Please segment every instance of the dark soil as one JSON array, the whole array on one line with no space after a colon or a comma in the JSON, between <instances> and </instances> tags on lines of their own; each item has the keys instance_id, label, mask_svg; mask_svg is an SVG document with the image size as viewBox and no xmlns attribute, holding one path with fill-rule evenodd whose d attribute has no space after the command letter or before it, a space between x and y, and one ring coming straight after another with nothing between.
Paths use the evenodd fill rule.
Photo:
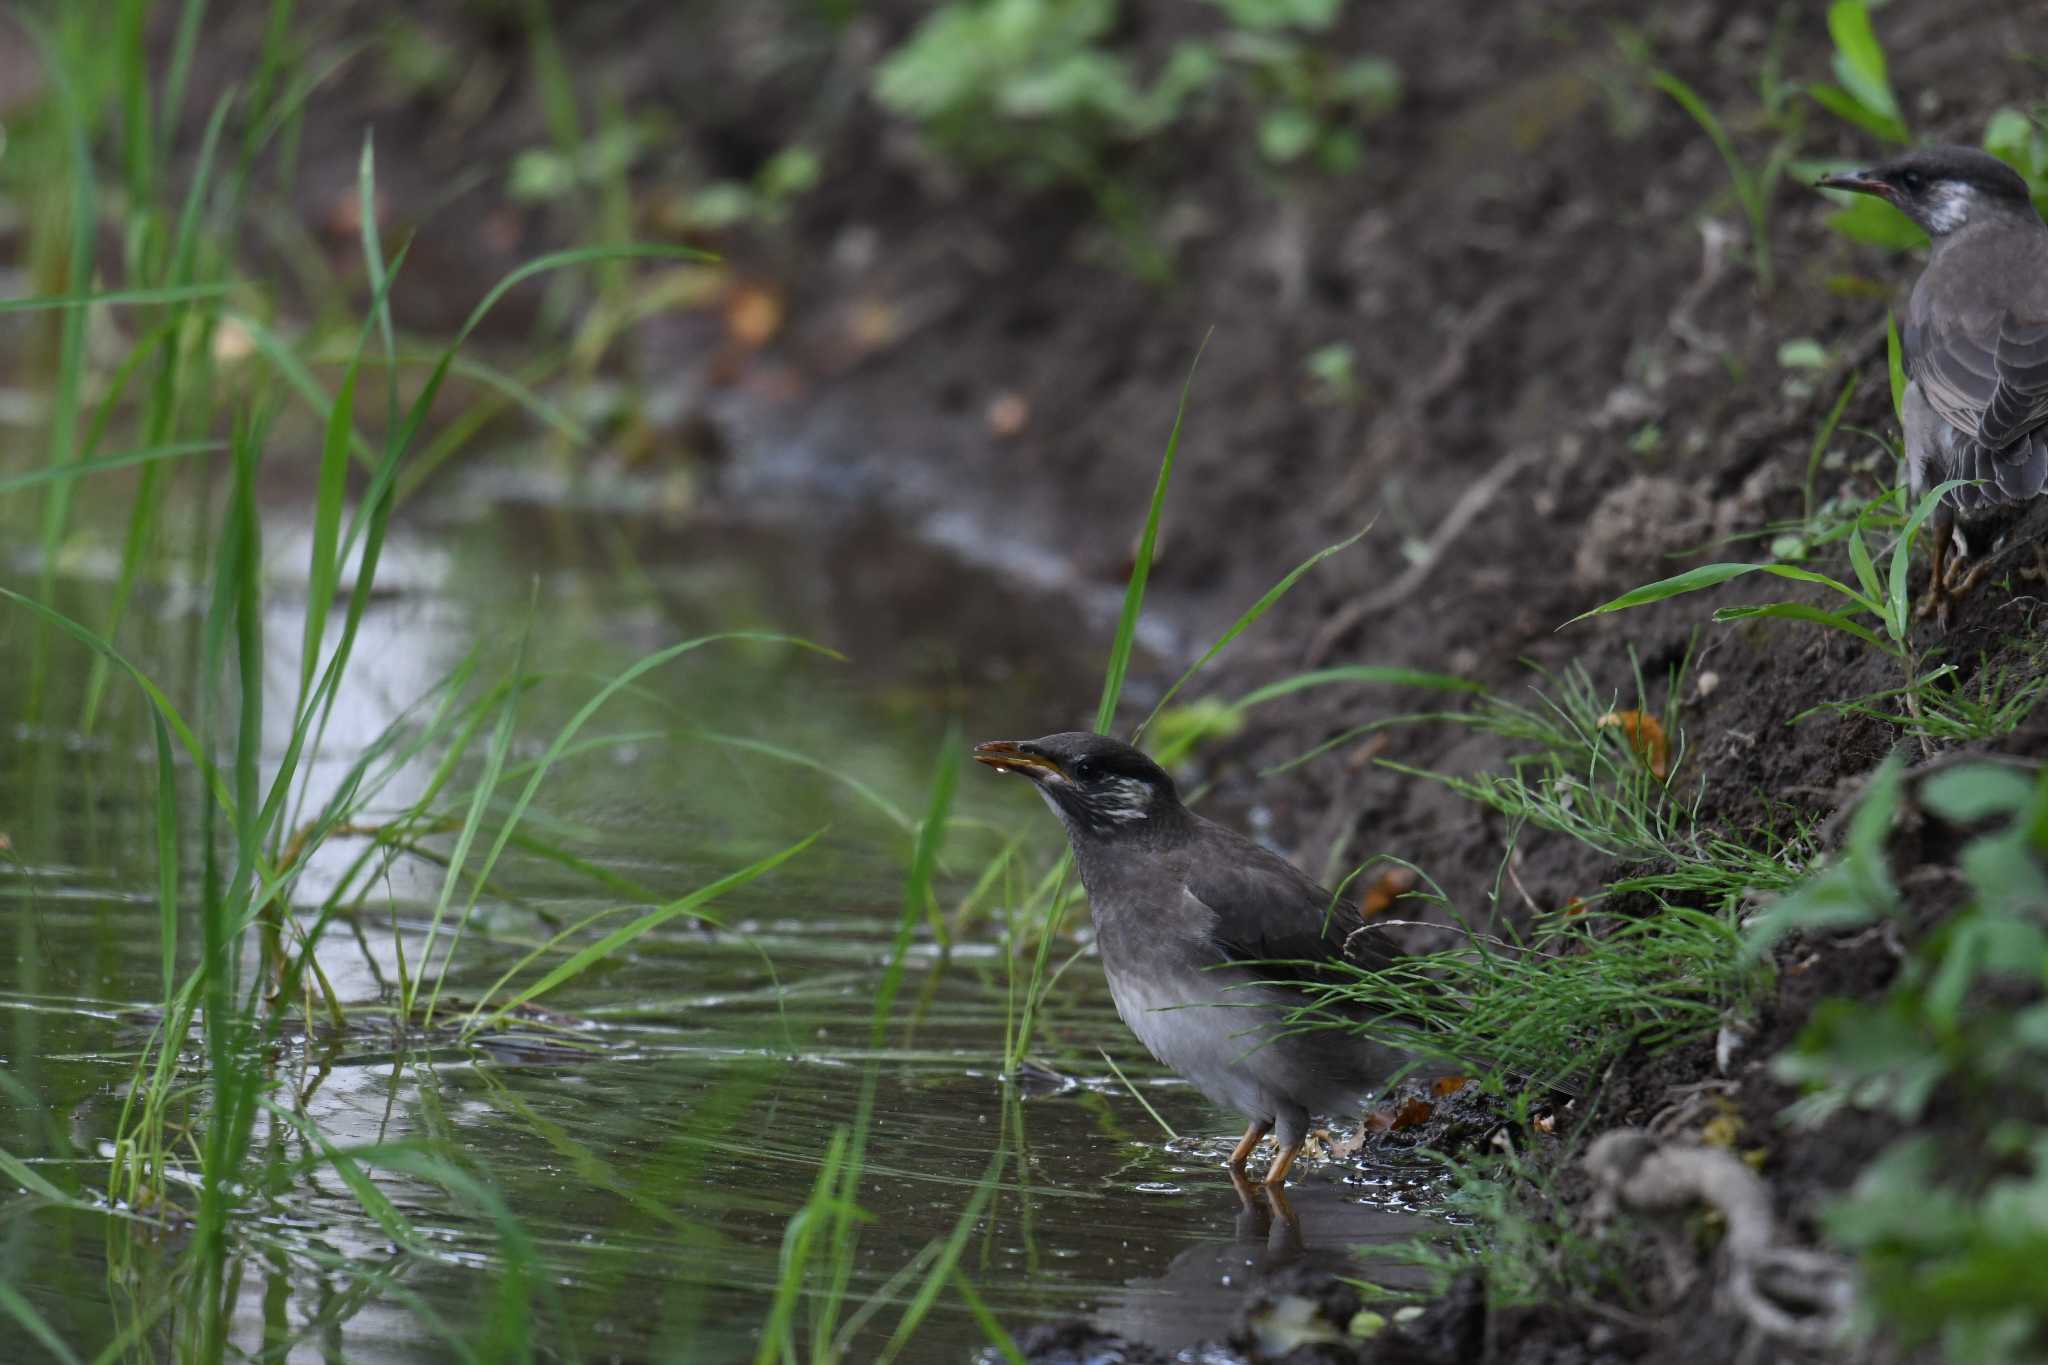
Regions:
<instances>
[{"instance_id":1,"label":"dark soil","mask_svg":"<svg viewBox=\"0 0 2048 1365\"><path fill-rule=\"evenodd\" d=\"M562 48L630 105L667 109L676 141L638 177L651 236L674 182L744 176L799 136L821 147L827 175L785 223L720 239L734 274L779 301L786 321L764 345L740 345L716 312L665 315L631 333L624 362L642 388L670 399L639 436L659 456L716 445L710 509L891 516L970 552L1059 565L1094 630L1122 576L1183 385L1199 349L1152 600L1191 655L1293 564L1371 521L1372 534L1310 575L1220 663L1209 685L1223 697L1307 667L1363 662L1462 673L1508 695L1573 662L1633 706L1632 649L1654 696L1690 651L1684 770L1719 828L1779 832L1828 820L1900 738L1882 721L1798 713L1896 684L1895 666L1848 639L1795 623L1704 624L1714 606L1766 599L1756 581L1559 629L1587 607L1697 561L1752 555L1750 543L1702 547L1800 514L1808 448L1848 374L1863 376L1844 428L1891 429L1883 366L1883 303L1915 267L1831 235L1819 196L1781 182L1769 222L1779 282L1763 297L1739 255L1747 238L1720 158L1688 116L1644 84L1618 33L1692 84L1761 158L1752 112L1778 4L1398 0L1352 7L1329 46L1397 60L1408 88L1398 112L1369 128L1365 169L1341 180L1276 182L1258 165L1241 109L1120 155L1112 169L1176 246L1170 282L1137 280L1084 194L1022 188L944 166L866 98L868 65L927 7L875 0L835 32L810 7L731 3L557 6ZM481 110L344 81L310 114L295 207L346 266L360 127L374 124L392 232L417 227L402 321L446 329L502 271L574 230L576 205L526 209L504 201L495 169L547 135L516 27L481 5L419 5L417 22L503 82ZM1443 788L1365 759L1458 773L1499 766L1500 746L1454 726L1397 727L1373 750L1337 754L1270 781L1258 771L1364 721L1437 704L1431 696L1324 689L1271 705L1203 760L1225 812L1263 804L1274 840L1314 868L1337 842L1418 862L1465 908L1482 909L1504 852L1503 825ZM1592 1100L1599 1125L1670 1120L1714 1082L1797 1233L1893 1134L1864 1120L1793 1133L1776 1119L1790 1095L1761 1069L1823 996L1882 990L1898 958L1875 938L1852 947L1796 942L1782 956L1779 988L1725 1077L1709 1043L1624 1064ZM1470 1282L1358 1358L1388 1361L1757 1361L1774 1355L1705 1297L1665 1317L1629 1318L1583 1302L1494 1312ZM2039 74L2017 56L2042 39L2035 0L1896 0L1880 13L1894 78L1919 136L1974 142L1991 108L2039 96ZM2015 652L2033 603L1990 588L1923 644L1968 669ZM1564 838L1526 832L1517 871L1529 901L1553 910L1615 878L1611 862ZM1144 61L1217 17L1206 5L1132 0L1118 41ZM1787 77L1828 78L1823 5L1785 6ZM1875 442L1844 433L1816 491L1874 490ZM1152 1358L1069 1325L1033 1342L1047 1361ZM1355 349L1353 394L1318 396L1302 361L1336 341ZM1806 154L1868 155L1870 143L1813 109ZM1782 368L1779 345L1814 338L1833 360L1823 372ZM201 83L236 79L238 41L223 35ZM1936 914L1953 885L1907 875L1915 899ZM1452 518L1463 524L1425 569L1412 558ZM321 21L345 34L372 6L334 6ZM2003 747L2048 755L2048 731L2032 727ZM1017 717L1023 733L1067 728L1081 716Z\"/></svg>"}]
</instances>

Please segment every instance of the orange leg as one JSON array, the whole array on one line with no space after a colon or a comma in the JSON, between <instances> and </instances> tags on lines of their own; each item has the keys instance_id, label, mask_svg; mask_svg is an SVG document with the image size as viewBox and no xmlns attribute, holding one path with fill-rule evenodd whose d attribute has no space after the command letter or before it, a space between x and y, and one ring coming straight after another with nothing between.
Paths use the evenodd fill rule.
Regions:
<instances>
[{"instance_id":1,"label":"orange leg","mask_svg":"<svg viewBox=\"0 0 2048 1365\"><path fill-rule=\"evenodd\" d=\"M1270 1131L1272 1125L1268 1122L1253 1121L1229 1158L1228 1167L1234 1177L1243 1177L1247 1161L1252 1152Z\"/></svg>"},{"instance_id":2,"label":"orange leg","mask_svg":"<svg viewBox=\"0 0 2048 1365\"><path fill-rule=\"evenodd\" d=\"M1269 1167L1263 1183L1269 1189L1276 1189L1283 1185L1287 1172L1302 1149L1302 1144L1297 1142L1280 1150Z\"/></svg>"}]
</instances>

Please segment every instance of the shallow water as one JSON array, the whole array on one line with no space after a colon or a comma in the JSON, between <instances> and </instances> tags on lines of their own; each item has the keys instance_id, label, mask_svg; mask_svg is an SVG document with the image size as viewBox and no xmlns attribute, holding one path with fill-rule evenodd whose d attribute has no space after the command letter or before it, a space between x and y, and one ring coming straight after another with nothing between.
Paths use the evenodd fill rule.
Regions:
<instances>
[{"instance_id":1,"label":"shallow water","mask_svg":"<svg viewBox=\"0 0 2048 1365\"><path fill-rule=\"evenodd\" d=\"M859 1201L867 1214L842 1317L870 1309L853 1354L867 1359L893 1330L921 1277L897 1273L953 1228L994 1160L1000 1181L960 1260L977 1291L1013 1333L1039 1317L1092 1314L1103 1326L1174 1348L1230 1329L1244 1284L1285 1263L1430 1234L1417 1175L1302 1165L1289 1220L1242 1203L1218 1168L1236 1124L1149 1063L1115 1017L1091 960L1061 978L1038 1052L1057 1075L1017 1090L998 1082L1009 996L1005 955L984 923L944 953L919 940L885 1047L869 1046L869 1017L899 907L914 813L951 715L970 738L1061 729L1089 713L1109 621L858 521L802 528L708 528L684 518L520 503L473 484L396 530L350 677L310 777L315 799L479 637L506 668L529 628L528 662L551 675L522 702L515 759L532 758L606 676L671 641L736 627L784 630L845 652L848 663L760 643L712 646L647 676L584 732L616 738L551 771L528 825L579 856L673 898L824 827L810 851L716 904L717 928L678 919L542 999L545 1008L467 1048L394 1032L386 988L422 954L441 871L400 860L321 947L322 968L353 1009L349 1028L281 1041L271 1060L288 1114L259 1119L245 1214L234 1230L233 1346L259 1358L398 1362L448 1358L446 1337L474 1339L493 1314L506 1245L492 1216L413 1171L378 1170L377 1185L428 1244L402 1250L307 1139L311 1128L337 1149L411 1140L494 1188L534 1251L533 1334L547 1354L594 1359L749 1359L775 1290L784 1235L873 1066L876 1108ZM163 996L154 884L153 749L134 690L116 681L90 734L76 723L90 659L15 612L0 618L6 658L43 658L39 709L28 668L0 683L14 726L0 765L0 827L12 847L0 883L13 949L0 973L0 1045L11 1085L0 1144L67 1188L104 1189L107 1149ZM180 1355L183 1235L21 1196L0 1223L0 1270L73 1349L88 1359L127 1332L139 1359ZM449 974L443 1006L476 1000L537 942L618 900L563 867L515 849L500 863ZM194 696L203 595L169 567L140 594L122 643L182 703ZM281 742L297 680L303 538L279 508L267 517L266 734ZM1025 830L1046 849L1055 831L1028 793L965 774L939 902L953 907L1002 831ZM946 1291L904 1358L961 1359L986 1340L957 1295ZM104 618L112 556L83 553L66 563L57 604L88 622ZM344 838L322 849L297 896L324 896L356 849ZM401 772L380 804L402 807L429 779L432 756ZM1106 1049L1181 1138L1171 1140L1103 1064ZM1414 1283L1412 1272L1366 1263L1357 1273L1385 1284ZM732 741L766 742L817 759L825 772Z\"/></svg>"}]
</instances>

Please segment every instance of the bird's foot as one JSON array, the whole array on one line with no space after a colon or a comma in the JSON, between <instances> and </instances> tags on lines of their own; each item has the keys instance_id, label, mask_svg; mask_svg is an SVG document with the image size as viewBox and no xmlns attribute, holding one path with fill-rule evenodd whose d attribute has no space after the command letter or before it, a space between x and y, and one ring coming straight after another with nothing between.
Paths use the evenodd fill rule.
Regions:
<instances>
[{"instance_id":1,"label":"bird's foot","mask_svg":"<svg viewBox=\"0 0 2048 1365\"><path fill-rule=\"evenodd\" d=\"M1227 1167L1235 1183L1245 1180L1247 1163L1251 1154L1270 1131L1272 1125L1254 1121L1249 1126L1228 1159Z\"/></svg>"},{"instance_id":2,"label":"bird's foot","mask_svg":"<svg viewBox=\"0 0 2048 1365\"><path fill-rule=\"evenodd\" d=\"M1945 633L1951 625L1955 605L1965 599L1980 586L1991 571L1992 561L1989 557L1974 564L1958 557L1949 561L1944 572L1930 581L1927 592L1915 606L1914 621L1934 620Z\"/></svg>"},{"instance_id":3,"label":"bird's foot","mask_svg":"<svg viewBox=\"0 0 2048 1365\"><path fill-rule=\"evenodd\" d=\"M1280 1149L1270 1165L1262 1183L1269 1190L1280 1189L1283 1185L1288 1171L1303 1148L1299 1141Z\"/></svg>"}]
</instances>

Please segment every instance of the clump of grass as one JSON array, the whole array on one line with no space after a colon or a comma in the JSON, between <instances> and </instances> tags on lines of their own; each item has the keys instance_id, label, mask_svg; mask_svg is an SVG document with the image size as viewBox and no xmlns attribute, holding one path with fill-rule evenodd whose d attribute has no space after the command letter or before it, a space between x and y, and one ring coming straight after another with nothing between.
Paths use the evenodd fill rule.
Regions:
<instances>
[{"instance_id":1,"label":"clump of grass","mask_svg":"<svg viewBox=\"0 0 2048 1365\"><path fill-rule=\"evenodd\" d=\"M1498 1068L1572 1090L1588 1084L1622 1055L1637 1051L1652 1055L1714 1032L1734 1012L1741 1012L1768 980L1768 973L1744 959L1733 917L1662 900L1636 915L1614 915L1580 904L1534 916L1528 926L1500 938L1465 929L1455 949L1405 956L1380 970L1347 969L1331 984L1312 988L1312 1002L1297 1012L1292 1024L1352 1031L1423 1058L1463 1067ZM1337 1007L1363 1007L1375 1016L1370 1024L1350 1021Z\"/></svg>"}]
</instances>

